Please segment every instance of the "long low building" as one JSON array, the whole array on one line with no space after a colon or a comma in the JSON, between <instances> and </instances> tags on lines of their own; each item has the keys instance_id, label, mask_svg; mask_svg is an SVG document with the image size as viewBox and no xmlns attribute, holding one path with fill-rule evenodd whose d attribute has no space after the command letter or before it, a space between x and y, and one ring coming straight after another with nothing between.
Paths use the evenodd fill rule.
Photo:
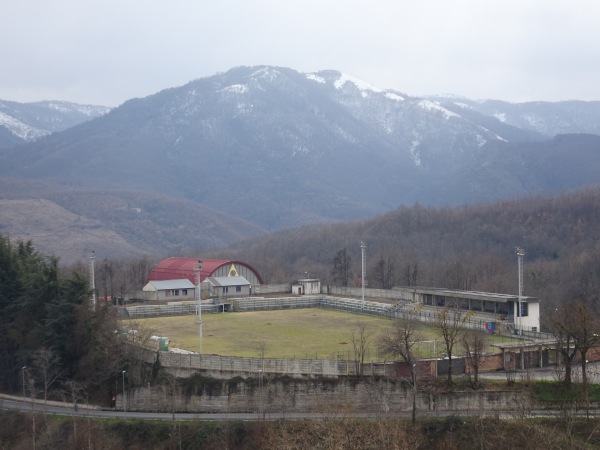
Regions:
<instances>
[{"instance_id":1,"label":"long low building","mask_svg":"<svg viewBox=\"0 0 600 450\"><path fill-rule=\"evenodd\" d=\"M232 277L209 277L202 281L201 288L204 296L205 290L208 297L248 296L252 294L252 286L248 280L241 276L234 276Z\"/></svg>"},{"instance_id":2,"label":"long low building","mask_svg":"<svg viewBox=\"0 0 600 450\"><path fill-rule=\"evenodd\" d=\"M153 300L164 300L168 301L187 300L192 300L196 298L196 288L194 284L187 279L175 279L173 280L149 281L142 289L143 292L151 293L155 294Z\"/></svg>"},{"instance_id":3,"label":"long low building","mask_svg":"<svg viewBox=\"0 0 600 450\"><path fill-rule=\"evenodd\" d=\"M522 296L517 295L456 290L438 288L416 287L414 288L395 288L394 291L400 291L412 298L412 302L421 303L428 306L443 307L453 307L471 311L476 311L498 315L508 322L514 323L514 328L529 331L540 331L540 301L538 297Z\"/></svg>"}]
</instances>

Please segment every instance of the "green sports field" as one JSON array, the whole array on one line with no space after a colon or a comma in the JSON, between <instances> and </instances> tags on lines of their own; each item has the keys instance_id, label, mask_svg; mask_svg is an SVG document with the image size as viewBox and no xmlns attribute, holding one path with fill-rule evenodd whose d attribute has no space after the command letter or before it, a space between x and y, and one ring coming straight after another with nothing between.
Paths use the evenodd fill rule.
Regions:
<instances>
[{"instance_id":1,"label":"green sports field","mask_svg":"<svg viewBox=\"0 0 600 450\"><path fill-rule=\"evenodd\" d=\"M384 333L389 333L393 325L393 321L385 318L317 308L244 312L233 312L222 314L203 314L202 319L202 353L235 356L258 357L264 352L264 357L283 358L353 359L352 334L358 335L359 324L364 324L370 337L370 343L366 361L380 361L385 358L377 354L377 338ZM171 341L169 346L198 352L200 346L197 320L196 316L173 316L140 320L136 322L138 327L152 334L168 337ZM420 357L430 357L442 355L444 351L438 328L428 325L421 325L420 332L425 341L416 349ZM460 351L456 344L455 354Z\"/></svg>"}]
</instances>

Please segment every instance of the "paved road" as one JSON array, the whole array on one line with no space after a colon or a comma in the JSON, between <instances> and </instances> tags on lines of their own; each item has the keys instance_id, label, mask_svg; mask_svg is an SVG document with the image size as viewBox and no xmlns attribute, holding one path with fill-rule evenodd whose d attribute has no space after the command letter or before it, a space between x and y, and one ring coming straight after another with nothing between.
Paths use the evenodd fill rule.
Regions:
<instances>
[{"instance_id":1,"label":"paved road","mask_svg":"<svg viewBox=\"0 0 600 450\"><path fill-rule=\"evenodd\" d=\"M330 415L319 413L194 413L159 413L155 412L119 411L111 409L103 409L97 406L79 405L76 411L73 404L52 401L45 405L43 401L38 399L32 403L31 399L0 394L0 409L20 411L28 413L34 410L39 413L44 413L69 416L104 418L129 418L155 420L175 420L179 421L198 420L218 421L233 420L266 420L289 419L322 418ZM344 414L344 417L375 418L384 416L384 414L370 413L357 413L355 414ZM410 417L411 412L400 412L401 416Z\"/></svg>"},{"instance_id":2,"label":"paved road","mask_svg":"<svg viewBox=\"0 0 600 450\"><path fill-rule=\"evenodd\" d=\"M46 406L42 400L32 401L28 399L0 394L0 409L27 412L31 412L32 408L38 413L44 413L56 415L101 418L136 419L170 421L249 421L270 420L333 419L362 418L366 419L383 418L402 418L409 419L412 411L405 411L390 413L296 413L174 413L139 412L135 411L127 412L103 409L96 406L81 405L76 410L72 404L51 401ZM515 417L515 411L498 411L462 410L432 411L417 410L417 418L432 417L442 417L454 415L465 417L491 416L502 419L510 419ZM557 417L562 413L558 411L538 409L529 411L529 417ZM575 412L575 414L592 418L597 417L600 411L593 410L588 413L584 410Z\"/></svg>"}]
</instances>

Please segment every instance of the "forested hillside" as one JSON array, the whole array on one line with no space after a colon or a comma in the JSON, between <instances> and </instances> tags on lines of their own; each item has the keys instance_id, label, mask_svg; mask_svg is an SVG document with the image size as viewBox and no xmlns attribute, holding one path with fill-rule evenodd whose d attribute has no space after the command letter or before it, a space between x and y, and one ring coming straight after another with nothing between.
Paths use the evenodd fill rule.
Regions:
<instances>
[{"instance_id":1,"label":"forested hillside","mask_svg":"<svg viewBox=\"0 0 600 450\"><path fill-rule=\"evenodd\" d=\"M600 182L600 102L575 102L512 104L412 97L398 92L381 89L334 70L306 74L284 67L259 66L238 68L126 102L97 118L28 143L0 150L0 200L5 201L0 218L1 232L26 240L37 238L39 247L71 262L95 249L102 256L131 257L145 253L158 256L168 252L215 249L269 231L318 223L365 219L417 202L424 206L447 207L533 195L550 195ZM47 200L43 218L26 201ZM77 237L64 246L63 223L77 224L68 231Z\"/></svg>"},{"instance_id":2,"label":"forested hillside","mask_svg":"<svg viewBox=\"0 0 600 450\"><path fill-rule=\"evenodd\" d=\"M366 242L367 285L375 288L416 285L497 292L516 293L518 288L516 246L525 248L525 295L538 295L547 299L559 296L560 287L596 282L600 287L600 189L588 189L553 197L537 197L455 208L429 208L418 205L402 208L371 220L303 227L270 235L264 238L246 242L219 253L219 257L231 257L252 262L269 282L286 282L309 274L322 279L326 283L334 283L339 271L333 267L340 256L346 256L349 268L348 284L360 285L361 261L360 241Z\"/></svg>"},{"instance_id":3,"label":"forested hillside","mask_svg":"<svg viewBox=\"0 0 600 450\"><path fill-rule=\"evenodd\" d=\"M268 283L289 283L306 276L319 278L326 284L360 286L361 262L360 242L366 242L366 282L368 287L389 289L394 286L425 286L517 294L518 286L516 246L526 249L524 294L543 298L543 307L561 299L582 295L597 302L600 283L600 187L583 190L553 197L538 197L453 208L436 208L419 206L404 207L370 220L312 225L284 231L246 241L226 249L204 252L191 250L184 255L163 255L243 260L256 267ZM142 287L152 266L163 257L148 255L125 260L117 257L99 257L96 261L96 285L99 296L117 296ZM87 262L74 265L74 269L87 277Z\"/></svg>"}]
</instances>

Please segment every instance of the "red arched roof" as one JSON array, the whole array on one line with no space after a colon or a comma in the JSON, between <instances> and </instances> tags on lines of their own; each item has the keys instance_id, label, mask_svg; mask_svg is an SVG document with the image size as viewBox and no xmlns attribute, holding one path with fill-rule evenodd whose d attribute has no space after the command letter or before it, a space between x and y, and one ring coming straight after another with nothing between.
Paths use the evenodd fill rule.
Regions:
<instances>
[{"instance_id":1,"label":"red arched roof","mask_svg":"<svg viewBox=\"0 0 600 450\"><path fill-rule=\"evenodd\" d=\"M172 257L164 260L155 265L151 270L148 277L148 281L155 281L177 279L187 279L196 285L196 272L199 258L192 258ZM264 283L262 277L256 269L247 263L236 260L221 260L203 259L200 274L201 281L210 276L218 269L223 266L228 266L232 264L244 266L251 270L256 276L261 284Z\"/></svg>"}]
</instances>

